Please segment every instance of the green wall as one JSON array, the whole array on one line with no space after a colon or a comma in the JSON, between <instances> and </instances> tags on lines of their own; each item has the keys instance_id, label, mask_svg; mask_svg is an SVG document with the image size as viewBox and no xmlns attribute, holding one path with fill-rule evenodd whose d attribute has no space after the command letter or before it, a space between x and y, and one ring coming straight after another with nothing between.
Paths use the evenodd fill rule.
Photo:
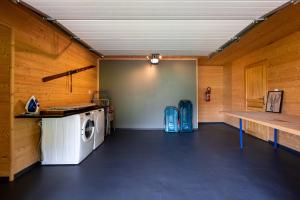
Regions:
<instances>
[{"instance_id":1,"label":"green wall","mask_svg":"<svg viewBox=\"0 0 300 200\"><path fill-rule=\"evenodd\" d=\"M158 129L163 128L163 122L164 110L167 105L177 106L180 99L188 99L193 102L194 110L194 127L198 127L197 123L196 92L196 61L161 61L158 66L152 66L146 61L101 61L100 66L100 85L101 89L108 90L113 102L116 114L116 119L115 124L117 128L151 129Z\"/></svg>"}]
</instances>

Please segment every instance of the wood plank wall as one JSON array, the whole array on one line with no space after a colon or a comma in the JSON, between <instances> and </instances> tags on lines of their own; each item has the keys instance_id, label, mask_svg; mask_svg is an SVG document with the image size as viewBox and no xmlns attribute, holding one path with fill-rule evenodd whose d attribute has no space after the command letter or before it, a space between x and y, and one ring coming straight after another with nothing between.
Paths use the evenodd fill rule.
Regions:
<instances>
[{"instance_id":1,"label":"wood plank wall","mask_svg":"<svg viewBox=\"0 0 300 200\"><path fill-rule=\"evenodd\" d=\"M198 66L198 122L224 122L223 109L223 93L224 89L223 76L223 66ZM205 93L207 87L211 87L212 91L211 96L211 101L206 103L205 98Z\"/></svg>"},{"instance_id":2,"label":"wood plank wall","mask_svg":"<svg viewBox=\"0 0 300 200\"><path fill-rule=\"evenodd\" d=\"M264 60L268 60L267 75L267 86L268 90L280 89L284 90L283 113L300 116L300 30L292 34L264 47L250 53L240 58L235 60L230 64L226 64L224 71L227 71L224 74L224 86L226 89L231 88L229 96L228 94L224 95L224 104L225 110L245 110L245 67L251 64ZM296 150L300 151L300 137L281 132L279 135L279 143ZM227 116L224 121L237 127L238 121ZM272 130L266 139L273 140ZM264 140L264 135L255 135Z\"/></svg>"},{"instance_id":3,"label":"wood plank wall","mask_svg":"<svg viewBox=\"0 0 300 200\"><path fill-rule=\"evenodd\" d=\"M300 11L300 3L291 3L286 7L269 17L267 19L256 26L240 38L238 41L234 42L229 46L211 58L204 62L204 64L212 66L217 65L223 65L237 59L258 49L270 44L299 30L300 24L300 19L299 15Z\"/></svg>"},{"instance_id":4,"label":"wood plank wall","mask_svg":"<svg viewBox=\"0 0 300 200\"><path fill-rule=\"evenodd\" d=\"M11 29L5 26L0 25L0 176L5 176L10 173L10 139L11 135L10 128L10 109L10 80L11 82L10 76L11 70L10 72L11 64L11 37L12 33Z\"/></svg>"},{"instance_id":5,"label":"wood plank wall","mask_svg":"<svg viewBox=\"0 0 300 200\"><path fill-rule=\"evenodd\" d=\"M98 57L74 41L55 27L42 19L38 16L20 6L5 0L1 2L0 13L0 23L6 24L13 29L14 33L15 49L14 55L15 59L14 72L13 76L14 80L14 105L13 107L15 115L24 111L24 107L26 102L31 95L35 95L40 101L41 108L53 106L88 103L91 99L93 91L97 90L97 69L90 70L77 74L73 76L73 92L71 94L67 78L62 78L45 83L41 81L42 77L89 65L97 65L97 61ZM26 119L15 119L13 124L12 135L13 136L11 158L12 156L12 164L11 169L14 174L36 162L40 159L39 149L40 139L40 130L38 124L38 120Z\"/></svg>"},{"instance_id":6,"label":"wood plank wall","mask_svg":"<svg viewBox=\"0 0 300 200\"><path fill-rule=\"evenodd\" d=\"M232 83L231 85L232 79L232 71L231 64L227 64L229 65L224 65L223 70L223 90L224 88L223 95L223 110L226 111L231 111L232 109ZM224 121L226 121L226 116L224 116Z\"/></svg>"}]
</instances>

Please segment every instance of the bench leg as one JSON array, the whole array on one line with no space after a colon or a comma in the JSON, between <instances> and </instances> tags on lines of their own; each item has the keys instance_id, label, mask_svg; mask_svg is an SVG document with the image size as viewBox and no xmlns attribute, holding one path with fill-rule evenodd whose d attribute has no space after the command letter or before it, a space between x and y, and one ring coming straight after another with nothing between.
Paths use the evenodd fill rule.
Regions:
<instances>
[{"instance_id":1,"label":"bench leg","mask_svg":"<svg viewBox=\"0 0 300 200\"><path fill-rule=\"evenodd\" d=\"M278 146L278 129L275 128L274 131L274 140L273 147L276 149Z\"/></svg>"},{"instance_id":2,"label":"bench leg","mask_svg":"<svg viewBox=\"0 0 300 200\"><path fill-rule=\"evenodd\" d=\"M241 119L239 119L240 131L240 148L242 151L243 147L243 120Z\"/></svg>"}]
</instances>

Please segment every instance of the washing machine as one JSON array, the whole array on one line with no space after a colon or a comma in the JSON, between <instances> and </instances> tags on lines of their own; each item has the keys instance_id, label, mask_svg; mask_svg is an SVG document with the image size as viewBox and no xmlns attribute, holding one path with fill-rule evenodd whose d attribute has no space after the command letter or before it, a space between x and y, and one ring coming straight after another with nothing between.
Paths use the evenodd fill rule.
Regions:
<instances>
[{"instance_id":1,"label":"washing machine","mask_svg":"<svg viewBox=\"0 0 300 200\"><path fill-rule=\"evenodd\" d=\"M105 130L105 113L103 108L100 109L96 110L95 110L92 112L94 120L95 126L94 141L94 145L93 149L95 150L98 147L104 142Z\"/></svg>"},{"instance_id":2,"label":"washing machine","mask_svg":"<svg viewBox=\"0 0 300 200\"><path fill-rule=\"evenodd\" d=\"M42 158L41 162L43 165L78 164L83 160L93 151L94 143L95 124L90 111L85 113L83 113L60 118L42 118L42 141L41 145L42 153Z\"/></svg>"}]
</instances>

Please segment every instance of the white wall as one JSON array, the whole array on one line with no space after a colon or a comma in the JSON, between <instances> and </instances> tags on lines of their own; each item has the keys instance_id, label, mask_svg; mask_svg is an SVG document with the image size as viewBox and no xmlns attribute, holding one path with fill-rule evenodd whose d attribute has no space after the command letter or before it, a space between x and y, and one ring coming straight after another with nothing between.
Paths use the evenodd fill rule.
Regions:
<instances>
[{"instance_id":1,"label":"white wall","mask_svg":"<svg viewBox=\"0 0 300 200\"><path fill-rule=\"evenodd\" d=\"M123 128L146 129L159 129L163 128L163 122L164 110L167 105L177 106L181 99L188 99L193 102L194 110L194 127L198 127L197 121L196 92L196 61L161 61L158 66L152 66L146 61L102 61L100 65L100 81L101 89L108 90L112 98L116 113L116 128Z\"/></svg>"}]
</instances>

